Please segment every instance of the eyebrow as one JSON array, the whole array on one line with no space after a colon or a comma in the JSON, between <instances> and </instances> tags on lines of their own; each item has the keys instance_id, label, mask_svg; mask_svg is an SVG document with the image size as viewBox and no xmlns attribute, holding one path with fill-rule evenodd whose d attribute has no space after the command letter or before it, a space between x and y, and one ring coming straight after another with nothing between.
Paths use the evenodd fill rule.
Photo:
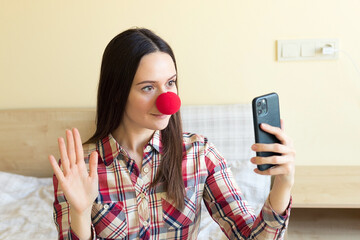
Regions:
<instances>
[{"instance_id":1,"label":"eyebrow","mask_svg":"<svg viewBox=\"0 0 360 240\"><path fill-rule=\"evenodd\" d=\"M143 81L139 83L135 84L137 85L149 83L156 83L157 81L156 81L147 80ZM175 74L169 78L167 79L170 80L178 75L176 74Z\"/></svg>"}]
</instances>

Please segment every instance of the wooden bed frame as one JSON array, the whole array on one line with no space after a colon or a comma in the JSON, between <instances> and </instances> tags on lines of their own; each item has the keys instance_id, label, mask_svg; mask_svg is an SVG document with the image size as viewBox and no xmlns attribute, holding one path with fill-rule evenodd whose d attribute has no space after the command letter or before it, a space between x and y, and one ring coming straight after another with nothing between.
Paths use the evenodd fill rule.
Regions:
<instances>
[{"instance_id":1,"label":"wooden bed frame","mask_svg":"<svg viewBox=\"0 0 360 240\"><path fill-rule=\"evenodd\" d=\"M36 109L0 110L0 171L10 172L27 176L44 177L51 177L53 173L48 159L48 155L53 154L58 160L59 152L57 142L57 137L65 137L65 130L75 127L79 129L83 143L94 133L95 127L95 117L96 113L95 108L72 108L70 109Z\"/></svg>"}]
</instances>

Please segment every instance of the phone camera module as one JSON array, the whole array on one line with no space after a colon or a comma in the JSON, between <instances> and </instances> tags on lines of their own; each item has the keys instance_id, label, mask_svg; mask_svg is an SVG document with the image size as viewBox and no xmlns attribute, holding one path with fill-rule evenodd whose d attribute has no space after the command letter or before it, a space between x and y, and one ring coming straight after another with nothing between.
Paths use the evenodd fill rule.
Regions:
<instances>
[{"instance_id":1,"label":"phone camera module","mask_svg":"<svg viewBox=\"0 0 360 240\"><path fill-rule=\"evenodd\" d=\"M265 116L267 114L268 110L267 104L267 100L263 98L264 99L259 99L257 103L256 102L256 107L258 116Z\"/></svg>"}]
</instances>

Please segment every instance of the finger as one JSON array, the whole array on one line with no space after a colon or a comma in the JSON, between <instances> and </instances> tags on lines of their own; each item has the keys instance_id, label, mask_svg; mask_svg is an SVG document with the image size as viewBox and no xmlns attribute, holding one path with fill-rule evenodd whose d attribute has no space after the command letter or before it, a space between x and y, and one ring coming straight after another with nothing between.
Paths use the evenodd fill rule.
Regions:
<instances>
[{"instance_id":1,"label":"finger","mask_svg":"<svg viewBox=\"0 0 360 240\"><path fill-rule=\"evenodd\" d=\"M282 119L280 119L281 130L282 128L283 132L285 128L284 129L285 124L284 126L284 120Z\"/></svg>"},{"instance_id":2,"label":"finger","mask_svg":"<svg viewBox=\"0 0 360 240\"><path fill-rule=\"evenodd\" d=\"M95 151L90 154L89 166L90 170L90 174L89 174L91 178L93 178L97 177L97 173L98 157L98 153Z\"/></svg>"},{"instance_id":3,"label":"finger","mask_svg":"<svg viewBox=\"0 0 360 240\"><path fill-rule=\"evenodd\" d=\"M251 158L251 162L254 164L258 165L267 164L273 164L275 165L284 164L288 162L289 162L289 160L286 156L282 156L274 155L275 156L265 157L255 157Z\"/></svg>"},{"instance_id":4,"label":"finger","mask_svg":"<svg viewBox=\"0 0 360 240\"><path fill-rule=\"evenodd\" d=\"M59 166L56 160L53 155L49 155L48 158L52 167L53 170L56 176L59 181L63 181L65 179L64 175Z\"/></svg>"},{"instance_id":5,"label":"finger","mask_svg":"<svg viewBox=\"0 0 360 240\"><path fill-rule=\"evenodd\" d=\"M63 168L64 174L67 175L67 174L70 170L70 164L68 158L66 149L65 142L63 138L58 138L58 142L61 158L61 164Z\"/></svg>"},{"instance_id":6,"label":"finger","mask_svg":"<svg viewBox=\"0 0 360 240\"><path fill-rule=\"evenodd\" d=\"M84 159L84 157L82 143L79 131L75 128L72 129L72 130L75 141L76 160L76 164L85 164Z\"/></svg>"},{"instance_id":7,"label":"finger","mask_svg":"<svg viewBox=\"0 0 360 240\"><path fill-rule=\"evenodd\" d=\"M281 144L276 143L274 144L266 144L256 143L258 144L253 144L251 148L252 148L253 151L260 152L271 152L283 154L288 154L293 152L292 150L289 146Z\"/></svg>"},{"instance_id":8,"label":"finger","mask_svg":"<svg viewBox=\"0 0 360 240\"><path fill-rule=\"evenodd\" d=\"M72 132L70 130L66 130L67 144L67 149L68 157L70 161L70 167L76 164L76 157L74 143L74 138Z\"/></svg>"},{"instance_id":9,"label":"finger","mask_svg":"<svg viewBox=\"0 0 360 240\"><path fill-rule=\"evenodd\" d=\"M283 143L287 143L288 142L288 138L285 134L280 128L272 126L268 124L262 123L261 125L261 129L273 135L275 135L278 140Z\"/></svg>"},{"instance_id":10,"label":"finger","mask_svg":"<svg viewBox=\"0 0 360 240\"><path fill-rule=\"evenodd\" d=\"M275 175L286 174L287 172L285 168L286 167L283 167L279 165L277 166L275 166L263 171L260 171L260 170L256 168L255 170L254 168L254 172L261 175Z\"/></svg>"}]
</instances>

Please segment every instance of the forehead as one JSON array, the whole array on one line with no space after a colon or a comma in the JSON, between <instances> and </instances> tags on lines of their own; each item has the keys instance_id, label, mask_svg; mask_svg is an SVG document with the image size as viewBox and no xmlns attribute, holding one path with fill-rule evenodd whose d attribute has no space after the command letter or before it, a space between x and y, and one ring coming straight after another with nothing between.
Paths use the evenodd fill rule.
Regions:
<instances>
[{"instance_id":1,"label":"forehead","mask_svg":"<svg viewBox=\"0 0 360 240\"><path fill-rule=\"evenodd\" d=\"M158 81L162 80L167 79L177 73L176 72L175 65L170 55L166 53L160 52L154 52L143 56L140 62L134 78L134 82L145 80L151 80Z\"/></svg>"}]
</instances>

